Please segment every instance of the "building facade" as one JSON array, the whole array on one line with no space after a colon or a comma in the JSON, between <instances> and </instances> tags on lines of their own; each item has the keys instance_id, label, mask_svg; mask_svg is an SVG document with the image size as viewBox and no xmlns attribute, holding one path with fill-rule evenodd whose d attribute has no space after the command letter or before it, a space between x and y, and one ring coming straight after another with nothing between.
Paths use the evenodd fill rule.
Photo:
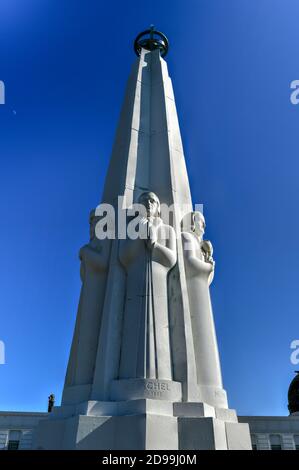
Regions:
<instances>
[{"instance_id":1,"label":"building facade","mask_svg":"<svg viewBox=\"0 0 299 470\"><path fill-rule=\"evenodd\" d=\"M239 421L244 422L249 424L251 436L252 446L253 450L299 450L299 412L297 415L283 416L239 416Z\"/></svg>"},{"instance_id":2,"label":"building facade","mask_svg":"<svg viewBox=\"0 0 299 470\"><path fill-rule=\"evenodd\" d=\"M239 423L249 423L253 450L299 450L299 412L289 416L238 416ZM36 412L10 412L0 412L0 450L32 450L33 434L40 420L48 419L50 413Z\"/></svg>"},{"instance_id":3,"label":"building facade","mask_svg":"<svg viewBox=\"0 0 299 470\"><path fill-rule=\"evenodd\" d=\"M38 424L41 419L48 419L48 413L38 412L15 412L5 411L0 413L0 450L28 450L32 449L32 443L33 433Z\"/></svg>"}]
</instances>

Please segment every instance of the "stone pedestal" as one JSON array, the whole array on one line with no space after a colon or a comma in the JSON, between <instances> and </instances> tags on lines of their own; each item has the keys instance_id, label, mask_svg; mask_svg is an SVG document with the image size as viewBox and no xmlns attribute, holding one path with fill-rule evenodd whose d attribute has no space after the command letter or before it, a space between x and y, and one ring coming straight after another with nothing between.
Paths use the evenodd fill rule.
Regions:
<instances>
[{"instance_id":1,"label":"stone pedestal","mask_svg":"<svg viewBox=\"0 0 299 470\"><path fill-rule=\"evenodd\" d=\"M121 450L251 450L251 443L248 424L237 423L237 417L234 410L224 409L217 409L204 403L192 403L172 402L165 400L139 399L130 401L108 402L88 401L79 405L55 407L48 420L41 421L34 438L34 449Z\"/></svg>"}]
</instances>

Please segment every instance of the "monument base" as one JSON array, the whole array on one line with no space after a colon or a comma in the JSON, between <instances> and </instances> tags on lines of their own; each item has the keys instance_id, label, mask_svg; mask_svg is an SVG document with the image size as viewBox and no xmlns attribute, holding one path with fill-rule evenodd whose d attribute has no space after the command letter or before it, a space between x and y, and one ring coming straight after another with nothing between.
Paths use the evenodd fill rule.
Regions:
<instances>
[{"instance_id":1,"label":"monument base","mask_svg":"<svg viewBox=\"0 0 299 470\"><path fill-rule=\"evenodd\" d=\"M34 436L34 449L103 450L251 450L249 427L246 423L238 423L235 411L229 409L215 408L204 403L197 403L171 402L148 399L141 399L125 402L103 402L89 401L76 406L64 406L55 408L47 420L41 420Z\"/></svg>"}]
</instances>

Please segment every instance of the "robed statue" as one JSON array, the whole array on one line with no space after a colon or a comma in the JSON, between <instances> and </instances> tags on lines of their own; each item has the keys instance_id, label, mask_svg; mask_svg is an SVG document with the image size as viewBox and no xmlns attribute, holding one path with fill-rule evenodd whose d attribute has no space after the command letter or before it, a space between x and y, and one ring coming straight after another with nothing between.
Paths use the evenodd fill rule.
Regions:
<instances>
[{"instance_id":1,"label":"robed statue","mask_svg":"<svg viewBox=\"0 0 299 470\"><path fill-rule=\"evenodd\" d=\"M192 212L184 217L182 224L182 238L189 303L192 324L193 338L197 371L197 379L202 400L212 405L224 407L227 407L226 393L223 389L215 328L209 288L214 276L215 263L213 257L213 248L211 242L203 239L205 228L205 220L202 212Z\"/></svg>"},{"instance_id":2,"label":"robed statue","mask_svg":"<svg viewBox=\"0 0 299 470\"><path fill-rule=\"evenodd\" d=\"M145 208L144 215L140 214L135 222L139 236L133 239L129 236L124 240L119 240L119 259L126 273L126 288L119 371L119 378L146 378L172 380L171 358L168 310L168 294L167 283L168 273L176 263L177 257L175 232L172 227L163 223L160 213L160 203L157 195L152 192L145 192L138 198L138 203Z\"/></svg>"},{"instance_id":3,"label":"robed statue","mask_svg":"<svg viewBox=\"0 0 299 470\"><path fill-rule=\"evenodd\" d=\"M110 239L105 239L101 240L96 237L96 225L101 218L97 216L94 209L90 213L89 223L90 225L90 241L80 249L79 256L81 262L80 269L80 273L82 284L75 329L72 344L70 358L67 371L65 383L66 387L77 385L83 385L92 384L99 337L101 327L103 306L105 294L108 265L110 249Z\"/></svg>"}]
</instances>

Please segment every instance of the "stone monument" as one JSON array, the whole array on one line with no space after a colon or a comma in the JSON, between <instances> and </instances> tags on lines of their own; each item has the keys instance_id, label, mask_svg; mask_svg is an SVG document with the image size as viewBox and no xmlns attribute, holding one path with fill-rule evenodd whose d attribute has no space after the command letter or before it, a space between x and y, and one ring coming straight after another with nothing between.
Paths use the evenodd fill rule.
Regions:
<instances>
[{"instance_id":1,"label":"stone monument","mask_svg":"<svg viewBox=\"0 0 299 470\"><path fill-rule=\"evenodd\" d=\"M119 195L122 202L121 210L129 211L136 202L146 210L133 221L143 236L135 238L119 236L119 219L116 219L115 238L97 237L97 226L103 216L97 210L90 213L90 242L80 250L82 288L61 405L54 407L48 419L40 422L35 435L35 449L177 449L181 450L222 449L251 449L248 424L238 422L236 412L228 408L226 393L223 388L218 350L209 289L215 267L212 244L203 239L205 224L203 215L193 209L172 85L164 58L168 50L167 37L152 28L137 36L134 46L138 59L133 65L127 87L106 179L102 202L119 212ZM171 215L166 219L162 207L172 207ZM131 220L127 216L125 226Z\"/></svg>"}]
</instances>

